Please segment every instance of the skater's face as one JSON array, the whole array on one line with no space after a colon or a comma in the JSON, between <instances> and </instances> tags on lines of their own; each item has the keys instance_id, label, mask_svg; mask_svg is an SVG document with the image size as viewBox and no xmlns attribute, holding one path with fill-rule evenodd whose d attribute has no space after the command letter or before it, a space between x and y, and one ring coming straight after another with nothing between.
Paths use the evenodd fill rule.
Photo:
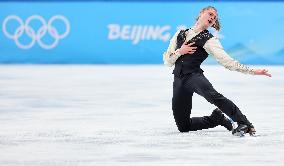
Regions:
<instances>
[{"instance_id":1,"label":"skater's face","mask_svg":"<svg viewBox=\"0 0 284 166\"><path fill-rule=\"evenodd\" d=\"M217 19L217 15L218 16L216 11L214 9L210 8L208 9L207 9L203 11L200 12L199 19L198 18L199 23L201 23L205 29L206 29L213 26L215 23Z\"/></svg>"}]
</instances>

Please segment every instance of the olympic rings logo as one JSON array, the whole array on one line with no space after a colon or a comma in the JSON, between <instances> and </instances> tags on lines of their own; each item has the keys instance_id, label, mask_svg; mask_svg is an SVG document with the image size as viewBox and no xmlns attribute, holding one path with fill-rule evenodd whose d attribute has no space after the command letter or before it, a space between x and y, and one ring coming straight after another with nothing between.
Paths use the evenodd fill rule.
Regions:
<instances>
[{"instance_id":1,"label":"olympic rings logo","mask_svg":"<svg viewBox=\"0 0 284 166\"><path fill-rule=\"evenodd\" d=\"M15 43L19 48L24 49L29 49L35 45L36 41L40 47L44 49L51 49L57 46L59 42L59 40L64 38L69 34L70 30L70 24L67 18L61 15L56 15L52 17L46 22L44 18L42 16L38 15L33 15L27 18L25 22L19 17L15 15L10 15L5 18L3 22L2 27L3 32L6 37L15 41ZM65 25L65 32L61 34L60 35L58 31L53 25L55 20L62 21ZM7 29L7 24L12 20L16 21L20 24L19 25L14 32L15 33L10 33ZM25 34L32 40L30 42L26 44L22 44L20 41L21 35L22 37L24 33ZM37 31L31 27L30 23L32 22L30 21L39 21L41 24L41 26ZM53 42L48 44L44 43L43 38L47 33L53 38Z\"/></svg>"}]
</instances>

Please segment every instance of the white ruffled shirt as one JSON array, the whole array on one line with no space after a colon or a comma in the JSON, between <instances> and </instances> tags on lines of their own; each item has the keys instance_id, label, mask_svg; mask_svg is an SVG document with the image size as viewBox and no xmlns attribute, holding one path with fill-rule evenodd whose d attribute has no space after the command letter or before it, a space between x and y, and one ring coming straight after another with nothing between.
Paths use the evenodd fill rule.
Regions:
<instances>
[{"instance_id":1,"label":"white ruffled shirt","mask_svg":"<svg viewBox=\"0 0 284 166\"><path fill-rule=\"evenodd\" d=\"M214 36L215 37L210 38L204 45L203 47L207 53L213 56L217 61L220 64L229 70L241 72L246 74L250 74L254 75L254 70L249 68L248 66L241 64L228 55L224 50L218 38ZM176 61L181 55L180 55L178 50L175 50L177 41L177 37L180 31L179 29L174 35L170 41L170 44L166 52L164 52L163 57L164 64L170 67L174 65ZM186 33L186 41L188 41L198 34L191 29L189 29Z\"/></svg>"}]
</instances>

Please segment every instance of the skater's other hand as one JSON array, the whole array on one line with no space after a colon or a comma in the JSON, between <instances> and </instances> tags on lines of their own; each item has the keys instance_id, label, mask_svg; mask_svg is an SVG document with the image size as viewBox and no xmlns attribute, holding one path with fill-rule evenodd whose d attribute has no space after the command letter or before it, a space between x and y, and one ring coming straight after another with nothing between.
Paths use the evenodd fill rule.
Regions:
<instances>
[{"instance_id":1,"label":"skater's other hand","mask_svg":"<svg viewBox=\"0 0 284 166\"><path fill-rule=\"evenodd\" d=\"M268 70L264 69L256 69L254 72L255 75L264 75L270 77L271 77L271 74L268 73Z\"/></svg>"},{"instance_id":2,"label":"skater's other hand","mask_svg":"<svg viewBox=\"0 0 284 166\"><path fill-rule=\"evenodd\" d=\"M191 46L196 43L193 42L188 44L187 43L186 41L185 41L179 50L179 52L181 55L188 54L193 54L195 52L197 47Z\"/></svg>"}]
</instances>

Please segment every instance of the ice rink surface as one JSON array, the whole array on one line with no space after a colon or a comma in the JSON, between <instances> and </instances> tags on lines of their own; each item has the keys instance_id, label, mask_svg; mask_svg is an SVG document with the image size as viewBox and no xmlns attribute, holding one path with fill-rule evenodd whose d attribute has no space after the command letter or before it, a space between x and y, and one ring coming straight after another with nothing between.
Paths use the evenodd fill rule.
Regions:
<instances>
[{"instance_id":1,"label":"ice rink surface","mask_svg":"<svg viewBox=\"0 0 284 166\"><path fill-rule=\"evenodd\" d=\"M173 166L177 165L204 166L277 166L282 166L284 154L284 67L276 66L266 66L274 77L252 76L226 70L221 66L203 66L205 74L217 90L235 103L255 126L259 137L246 136L241 138L232 135L222 127L201 131L185 133L179 133L173 120L171 108L172 86L173 77L171 73L172 69L161 65L121 66L101 65L85 65L81 66L71 65L0 65L0 166L126 166L130 165L141 166ZM198 116L209 115L215 107L199 96L194 94L192 116Z\"/></svg>"}]
</instances>

